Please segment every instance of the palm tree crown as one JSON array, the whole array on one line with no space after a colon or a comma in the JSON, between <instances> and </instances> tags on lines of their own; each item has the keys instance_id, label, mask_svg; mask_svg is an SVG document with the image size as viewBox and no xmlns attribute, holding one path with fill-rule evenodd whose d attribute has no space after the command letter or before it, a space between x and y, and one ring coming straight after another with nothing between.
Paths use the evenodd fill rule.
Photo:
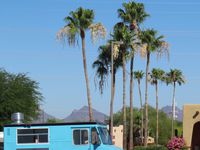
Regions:
<instances>
[{"instance_id":1,"label":"palm tree crown","mask_svg":"<svg viewBox=\"0 0 200 150\"><path fill-rule=\"evenodd\" d=\"M141 69L141 71L135 71L134 74L134 79L140 80L144 77L144 73Z\"/></svg>"},{"instance_id":2,"label":"palm tree crown","mask_svg":"<svg viewBox=\"0 0 200 150\"><path fill-rule=\"evenodd\" d=\"M95 83L96 85L96 80L98 80L99 89L101 94L103 94L103 90L107 79L107 77L110 71L111 67L111 45L112 44L108 43L105 45L101 45L99 48L99 55L97 59L94 62L92 66L94 68L96 68ZM122 66L122 59L121 52L119 52L118 55L119 56L115 58L113 62L113 66L114 74L116 74L117 69Z\"/></svg>"},{"instance_id":3,"label":"palm tree crown","mask_svg":"<svg viewBox=\"0 0 200 150\"><path fill-rule=\"evenodd\" d=\"M124 21L122 22L129 23L130 25L130 29L136 29L138 28L140 23L142 23L145 19L145 18L149 16L145 11L144 6L144 4L143 3L139 3L132 1L128 3L123 3L124 10L122 9L118 9L118 16Z\"/></svg>"},{"instance_id":4,"label":"palm tree crown","mask_svg":"<svg viewBox=\"0 0 200 150\"><path fill-rule=\"evenodd\" d=\"M152 29L148 29L144 31L141 31L139 35L141 42L142 45L141 50L141 54L143 57L146 56L147 53L156 52L157 52L157 54L169 53L168 52L168 44L163 40L164 36L158 36L158 32L156 30Z\"/></svg>"},{"instance_id":5,"label":"palm tree crown","mask_svg":"<svg viewBox=\"0 0 200 150\"><path fill-rule=\"evenodd\" d=\"M177 84L181 85L185 83L185 80L181 70L175 69L170 69L170 72L166 74L166 81L167 85L171 83L179 83Z\"/></svg>"},{"instance_id":6,"label":"palm tree crown","mask_svg":"<svg viewBox=\"0 0 200 150\"><path fill-rule=\"evenodd\" d=\"M151 73L150 77L151 75L150 81L152 85L158 84L159 79L161 81L165 80L164 79L165 71L162 71L164 70L157 68L159 69L153 68L151 72Z\"/></svg>"},{"instance_id":7,"label":"palm tree crown","mask_svg":"<svg viewBox=\"0 0 200 150\"><path fill-rule=\"evenodd\" d=\"M94 11L89 9L85 9L81 7L80 7L75 11L71 11L69 16L65 17L64 20L66 23L66 24L57 34L57 39L65 43L66 39L67 40L69 45L72 46L74 46L77 42L78 44L78 40L79 34L83 39L85 36L85 31L89 29L91 30L91 36L93 41L98 37L105 37L106 33L106 31L102 24L100 23L93 24L94 16Z\"/></svg>"}]
</instances>

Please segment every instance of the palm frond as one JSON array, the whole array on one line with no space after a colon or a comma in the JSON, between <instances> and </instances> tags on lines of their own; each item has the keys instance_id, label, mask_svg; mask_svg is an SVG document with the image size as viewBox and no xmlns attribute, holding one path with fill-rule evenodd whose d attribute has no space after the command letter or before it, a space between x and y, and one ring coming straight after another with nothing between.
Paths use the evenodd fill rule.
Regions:
<instances>
[{"instance_id":1,"label":"palm frond","mask_svg":"<svg viewBox=\"0 0 200 150\"><path fill-rule=\"evenodd\" d=\"M106 36L106 30L104 26L100 23L95 23L97 24L91 24L89 27L89 28L91 31L91 38L93 43L95 43L98 39L103 38L107 37Z\"/></svg>"},{"instance_id":2,"label":"palm frond","mask_svg":"<svg viewBox=\"0 0 200 150\"><path fill-rule=\"evenodd\" d=\"M109 72L105 64L100 60L96 60L93 64L92 67L95 68L96 68L95 81L95 86L97 83L98 82L100 93L103 94L103 90L105 85L105 83L107 79L108 72Z\"/></svg>"},{"instance_id":3,"label":"palm frond","mask_svg":"<svg viewBox=\"0 0 200 150\"><path fill-rule=\"evenodd\" d=\"M71 24L66 26L63 28L62 28L57 32L56 39L62 43L64 45L67 41L70 46L75 46L76 41L78 41L78 32L77 28L76 28L72 26L69 26L73 24Z\"/></svg>"}]
</instances>

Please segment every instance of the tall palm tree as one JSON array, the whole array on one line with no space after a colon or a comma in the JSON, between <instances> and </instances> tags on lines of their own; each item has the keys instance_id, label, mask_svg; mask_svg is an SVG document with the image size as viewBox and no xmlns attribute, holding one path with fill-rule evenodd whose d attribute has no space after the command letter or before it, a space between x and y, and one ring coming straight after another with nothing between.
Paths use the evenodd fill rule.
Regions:
<instances>
[{"instance_id":1,"label":"tall palm tree","mask_svg":"<svg viewBox=\"0 0 200 150\"><path fill-rule=\"evenodd\" d=\"M70 16L65 17L64 21L65 19L66 24L57 34L57 39L63 42L64 42L67 40L69 45L71 46L75 46L76 42L78 42L79 35L81 37L82 49L83 64L84 70L85 79L86 83L87 95L89 111L89 120L92 121L93 121L92 105L90 91L88 76L87 65L86 61L85 42L85 35L87 30L90 29L94 41L97 37L105 37L106 31L105 33L105 29L101 23L93 24L94 17L94 13L93 10L87 9L81 7L76 10L77 11L71 11L69 15Z\"/></svg>"},{"instance_id":2,"label":"tall palm tree","mask_svg":"<svg viewBox=\"0 0 200 150\"><path fill-rule=\"evenodd\" d=\"M143 106L142 98L141 89L141 84L140 84L142 79L144 75L144 72L142 71L135 71L134 74L134 79L136 79L138 83L138 90L140 99L140 103L141 117L141 137L142 135L141 139L142 145L143 143L143 131L144 127L143 122L144 118L143 111L144 113Z\"/></svg>"},{"instance_id":3,"label":"tall palm tree","mask_svg":"<svg viewBox=\"0 0 200 150\"><path fill-rule=\"evenodd\" d=\"M107 45L103 45L99 47L99 54L98 58L93 64L93 68L96 68L96 77L100 80L98 81L99 85L99 89L102 95L103 93L103 91L104 85L110 70L111 70L111 45L109 42ZM115 95L116 73L119 67L121 67L122 59L120 54L119 53L117 58L116 56L113 62L114 69L113 80L113 85L110 85L114 88L113 89L112 93L113 92L111 96L110 107L110 117L109 130L111 138L113 137L113 113L114 95Z\"/></svg>"},{"instance_id":4,"label":"tall palm tree","mask_svg":"<svg viewBox=\"0 0 200 150\"><path fill-rule=\"evenodd\" d=\"M177 69L170 69L170 72L168 73L166 73L166 81L167 85L172 84L173 86L173 92L172 107L172 117L171 132L171 137L175 136L174 135L174 112L175 114L174 109L175 105L174 102L175 98L176 86L177 82L179 86L180 86L185 83L185 81L182 71Z\"/></svg>"},{"instance_id":5,"label":"tall palm tree","mask_svg":"<svg viewBox=\"0 0 200 150\"><path fill-rule=\"evenodd\" d=\"M156 95L156 145L158 145L158 136L159 134L158 127L159 129L158 124L159 119L158 116L159 118L158 113L158 109L159 111L158 106L158 83L159 81L163 81L164 79L165 72L161 69L157 68L159 69L153 68L150 75L151 79L150 77L150 83L153 85L155 85Z\"/></svg>"},{"instance_id":6,"label":"tall palm tree","mask_svg":"<svg viewBox=\"0 0 200 150\"><path fill-rule=\"evenodd\" d=\"M148 29L144 31L141 31L140 34L140 38L141 42L143 45L140 51L143 56L146 57L146 71L145 88L145 128L144 141L144 145L147 146L148 130L148 81L149 75L150 61L150 57L151 53L156 52L158 53L156 54L162 54L166 52L168 52L168 46L164 40L163 41L164 36L158 36L158 34L156 30L152 29Z\"/></svg>"},{"instance_id":7,"label":"tall palm tree","mask_svg":"<svg viewBox=\"0 0 200 150\"><path fill-rule=\"evenodd\" d=\"M134 34L130 31L129 27L122 22L118 22L114 27L113 38L114 41L121 41L124 43L119 46L119 50L121 51L122 56L122 60L123 78L123 129L123 149L125 150L127 149L127 145L126 128L126 58L128 54L128 50L132 44L133 38L134 38Z\"/></svg>"},{"instance_id":8,"label":"tall palm tree","mask_svg":"<svg viewBox=\"0 0 200 150\"><path fill-rule=\"evenodd\" d=\"M138 3L134 1L130 1L132 2L124 3L123 4L123 9L118 9L118 15L123 21L123 22L128 24L131 31L135 33L136 39L138 36L139 26L149 15L145 12L144 5L143 3ZM132 45L130 65L130 126L129 143L129 149L133 149L133 93L133 83L134 85L133 75L134 61L135 45Z\"/></svg>"}]
</instances>

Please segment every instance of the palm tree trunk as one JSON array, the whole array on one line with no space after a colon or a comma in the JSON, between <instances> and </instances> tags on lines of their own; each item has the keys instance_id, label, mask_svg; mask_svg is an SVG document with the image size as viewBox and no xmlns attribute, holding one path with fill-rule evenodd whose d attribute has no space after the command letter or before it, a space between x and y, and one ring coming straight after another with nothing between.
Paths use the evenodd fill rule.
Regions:
<instances>
[{"instance_id":1,"label":"palm tree trunk","mask_svg":"<svg viewBox=\"0 0 200 150\"><path fill-rule=\"evenodd\" d=\"M144 114L143 107L142 98L140 84L140 79L138 79L138 87L140 99L141 113L141 131L142 139L141 137L142 146L144 141L143 138L143 131L144 127L143 123L144 119L144 115L143 112Z\"/></svg>"},{"instance_id":2,"label":"palm tree trunk","mask_svg":"<svg viewBox=\"0 0 200 150\"><path fill-rule=\"evenodd\" d=\"M158 115L158 85L157 82L155 86L156 88L156 145L158 145L158 118L159 120Z\"/></svg>"},{"instance_id":3,"label":"palm tree trunk","mask_svg":"<svg viewBox=\"0 0 200 150\"><path fill-rule=\"evenodd\" d=\"M130 66L130 128L129 143L129 150L132 150L133 148L133 83L134 85L133 80L133 70L134 60L134 56L132 56Z\"/></svg>"},{"instance_id":4,"label":"palm tree trunk","mask_svg":"<svg viewBox=\"0 0 200 150\"><path fill-rule=\"evenodd\" d=\"M148 138L148 77L150 62L150 54L151 53L147 52L147 57L146 70L146 74L145 89L145 130L144 141L144 145L147 146L148 142L147 144L148 140L147 142Z\"/></svg>"},{"instance_id":5,"label":"palm tree trunk","mask_svg":"<svg viewBox=\"0 0 200 150\"><path fill-rule=\"evenodd\" d=\"M89 113L89 121L93 121L94 119L93 120L92 105L90 93L89 83L87 69L86 59L85 46L85 33L82 29L81 31L81 35L82 45L82 53L83 61L84 73L86 82L87 96L88 101Z\"/></svg>"},{"instance_id":6,"label":"palm tree trunk","mask_svg":"<svg viewBox=\"0 0 200 150\"><path fill-rule=\"evenodd\" d=\"M126 150L127 148L127 144L126 129L126 65L125 54L125 50L123 50L122 55L123 71L123 150Z\"/></svg>"},{"instance_id":7,"label":"palm tree trunk","mask_svg":"<svg viewBox=\"0 0 200 150\"><path fill-rule=\"evenodd\" d=\"M175 90L176 84L174 81L173 86L173 93L172 106L172 120L171 129L172 127L171 133L171 137L174 137L174 113L175 115L174 108L175 103L174 105L175 95Z\"/></svg>"},{"instance_id":8,"label":"palm tree trunk","mask_svg":"<svg viewBox=\"0 0 200 150\"><path fill-rule=\"evenodd\" d=\"M113 74L113 78L112 91L110 105L110 125L109 129L111 138L113 138L113 106L114 102L115 88L115 74Z\"/></svg>"}]
</instances>

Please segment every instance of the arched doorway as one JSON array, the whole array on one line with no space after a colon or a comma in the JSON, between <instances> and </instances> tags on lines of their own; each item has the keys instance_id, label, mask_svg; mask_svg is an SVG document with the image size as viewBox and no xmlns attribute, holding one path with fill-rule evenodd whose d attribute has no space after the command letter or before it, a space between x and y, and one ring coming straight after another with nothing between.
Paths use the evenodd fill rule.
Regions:
<instances>
[{"instance_id":1,"label":"arched doorway","mask_svg":"<svg viewBox=\"0 0 200 150\"><path fill-rule=\"evenodd\" d=\"M200 122L196 122L193 127L193 131L192 136L191 146L192 150L200 150Z\"/></svg>"}]
</instances>

